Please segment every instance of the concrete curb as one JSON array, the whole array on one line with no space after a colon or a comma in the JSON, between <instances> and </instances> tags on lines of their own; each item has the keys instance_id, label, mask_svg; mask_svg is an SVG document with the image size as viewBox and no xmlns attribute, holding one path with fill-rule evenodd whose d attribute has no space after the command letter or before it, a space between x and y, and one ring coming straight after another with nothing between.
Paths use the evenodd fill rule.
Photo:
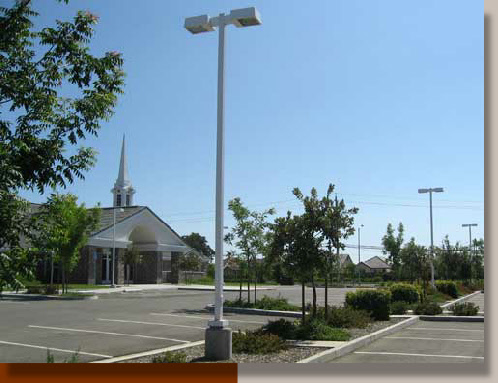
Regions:
<instances>
[{"instance_id":1,"label":"concrete curb","mask_svg":"<svg viewBox=\"0 0 498 383\"><path fill-rule=\"evenodd\" d=\"M115 363L132 359L136 359L142 357L155 355L163 353L169 351L174 351L196 346L204 344L204 340L200 341L192 342L185 344L172 346L165 348L158 349L132 354L115 357L91 362L89 363Z\"/></svg>"},{"instance_id":2,"label":"concrete curb","mask_svg":"<svg viewBox=\"0 0 498 383\"><path fill-rule=\"evenodd\" d=\"M418 318L423 321L431 321L452 322L484 322L484 316L451 316L447 315L443 316L434 316L422 315Z\"/></svg>"},{"instance_id":3,"label":"concrete curb","mask_svg":"<svg viewBox=\"0 0 498 383\"><path fill-rule=\"evenodd\" d=\"M447 303L441 306L443 309L452 307L454 304L459 303L475 295L481 294L481 290L477 291L475 291L475 292Z\"/></svg>"},{"instance_id":4,"label":"concrete curb","mask_svg":"<svg viewBox=\"0 0 498 383\"><path fill-rule=\"evenodd\" d=\"M23 300L22 298L31 298L31 300L60 300L64 301L69 300L67 301L80 300L94 300L99 298L95 295L78 297L50 295L36 294L14 293L0 294L0 299L4 298L21 298L18 300Z\"/></svg>"},{"instance_id":5,"label":"concrete curb","mask_svg":"<svg viewBox=\"0 0 498 383\"><path fill-rule=\"evenodd\" d=\"M215 291L215 287L213 286L205 286L199 285L198 287L196 286L180 286L176 289L179 290L185 290L204 291ZM239 287L224 286L222 291L233 292L239 292ZM274 290L277 288L273 287L258 287L257 290L258 291ZM255 290L251 288L251 293Z\"/></svg>"},{"instance_id":6,"label":"concrete curb","mask_svg":"<svg viewBox=\"0 0 498 383\"><path fill-rule=\"evenodd\" d=\"M222 311L226 312L243 314L256 315L271 316L286 317L297 318L301 318L302 313L300 312L290 311L268 310L248 308L232 307L228 307L224 306ZM211 304L205 307L211 312L215 311L214 310L214 305Z\"/></svg>"},{"instance_id":7,"label":"concrete curb","mask_svg":"<svg viewBox=\"0 0 498 383\"><path fill-rule=\"evenodd\" d=\"M308 358L302 360L296 363L314 363L329 362L332 360L349 353L359 348L367 345L378 339L415 323L419 320L419 316L414 316L401 322L378 331L353 340L339 347L330 349L314 355Z\"/></svg>"}]
</instances>

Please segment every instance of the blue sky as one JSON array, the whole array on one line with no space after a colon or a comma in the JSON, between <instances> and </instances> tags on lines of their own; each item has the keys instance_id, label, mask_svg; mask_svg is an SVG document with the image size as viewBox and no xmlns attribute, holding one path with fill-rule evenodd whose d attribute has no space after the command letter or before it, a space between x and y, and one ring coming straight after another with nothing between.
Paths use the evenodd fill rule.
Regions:
<instances>
[{"instance_id":1,"label":"blue sky","mask_svg":"<svg viewBox=\"0 0 498 383\"><path fill-rule=\"evenodd\" d=\"M306 194L315 186L322 196L330 182L336 185L337 194L349 205L361 208L355 223L364 225L361 244L379 246L388 223L404 223L406 241L413 235L419 243L427 245L430 241L428 195L418 195L417 188L444 187L446 192L434 195L434 240L437 245L447 233L452 241L468 242L468 233L460 224L479 223L472 236L484 237L484 96L483 3L466 1L366 1L338 0L309 1L178 1L72 1L67 6L51 0L35 1L35 8L41 13L36 25L52 25L55 18L68 20L79 9L89 10L101 17L91 46L92 52L120 51L125 59L126 87L111 121L103 123L99 137L85 141L99 152L97 165L86 176L86 181L77 181L66 190L75 194L90 207L100 201L104 207L112 203L110 190L117 176L122 135L126 133L129 175L136 190L135 203L149 206L179 233L201 232L214 248L214 223L216 140L217 33L192 35L183 28L183 18L207 13L211 16L238 8L257 6L264 24L253 28L226 28L226 128L225 201L237 196L254 209L276 208L279 215L300 210L290 190L297 186ZM43 202L46 197L24 191L22 195L34 202ZM362 260L380 253L362 250ZM233 222L228 211L224 222L229 227ZM346 242L356 245L356 234Z\"/></svg>"}]
</instances>

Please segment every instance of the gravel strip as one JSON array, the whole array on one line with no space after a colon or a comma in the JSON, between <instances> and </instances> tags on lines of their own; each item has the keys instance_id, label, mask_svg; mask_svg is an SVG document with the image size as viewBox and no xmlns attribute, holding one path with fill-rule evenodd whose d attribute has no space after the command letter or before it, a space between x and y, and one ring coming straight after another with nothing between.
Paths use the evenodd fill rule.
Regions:
<instances>
[{"instance_id":1,"label":"gravel strip","mask_svg":"<svg viewBox=\"0 0 498 383\"><path fill-rule=\"evenodd\" d=\"M294 363L318 353L324 351L324 347L290 347L287 350L272 354L233 354L231 361L221 361L215 363ZM351 335L351 340L380 330L405 320L407 318L392 318L388 321L379 321L375 322L365 329L346 329ZM204 345L189 347L176 352L184 352L187 356L187 362L213 362L204 359ZM154 355L125 361L118 363L150 363Z\"/></svg>"},{"instance_id":2,"label":"gravel strip","mask_svg":"<svg viewBox=\"0 0 498 383\"><path fill-rule=\"evenodd\" d=\"M295 363L298 361L318 353L324 350L324 348L316 347L291 347L288 349L279 353L269 354L233 354L231 360L227 361L220 361L215 363ZM204 360L204 345L195 346L187 348L177 351L187 353L187 362L193 362L197 363L204 362L208 362L213 363L212 361ZM121 362L119 363L150 363L153 357L149 357L145 357Z\"/></svg>"}]
</instances>

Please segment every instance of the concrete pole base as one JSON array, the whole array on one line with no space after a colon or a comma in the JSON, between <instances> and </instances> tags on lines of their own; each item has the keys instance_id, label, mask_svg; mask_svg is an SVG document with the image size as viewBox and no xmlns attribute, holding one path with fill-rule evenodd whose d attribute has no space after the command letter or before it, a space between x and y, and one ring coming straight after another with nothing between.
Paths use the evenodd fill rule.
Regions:
<instances>
[{"instance_id":1,"label":"concrete pole base","mask_svg":"<svg viewBox=\"0 0 498 383\"><path fill-rule=\"evenodd\" d=\"M231 359L232 355L232 330L226 327L222 328L216 327L207 327L205 334L205 355L206 359L213 360L227 360Z\"/></svg>"}]
</instances>

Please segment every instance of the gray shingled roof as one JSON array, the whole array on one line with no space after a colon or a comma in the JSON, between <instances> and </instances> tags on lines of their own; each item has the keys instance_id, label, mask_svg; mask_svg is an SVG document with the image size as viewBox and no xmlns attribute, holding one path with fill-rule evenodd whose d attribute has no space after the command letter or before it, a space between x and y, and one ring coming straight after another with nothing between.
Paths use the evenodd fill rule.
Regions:
<instances>
[{"instance_id":1,"label":"gray shingled roof","mask_svg":"<svg viewBox=\"0 0 498 383\"><path fill-rule=\"evenodd\" d=\"M377 256L375 256L366 261L364 261L364 265L365 264L372 269L383 269L390 268L390 266L383 260L379 257Z\"/></svg>"},{"instance_id":2,"label":"gray shingled roof","mask_svg":"<svg viewBox=\"0 0 498 383\"><path fill-rule=\"evenodd\" d=\"M97 228L93 234L103 230L113 225L113 210L112 206L107 208L101 208L101 216L100 221ZM115 208L116 212L116 224L131 216L146 208L145 206L127 206L129 207ZM119 211L122 209L124 211Z\"/></svg>"}]
</instances>

